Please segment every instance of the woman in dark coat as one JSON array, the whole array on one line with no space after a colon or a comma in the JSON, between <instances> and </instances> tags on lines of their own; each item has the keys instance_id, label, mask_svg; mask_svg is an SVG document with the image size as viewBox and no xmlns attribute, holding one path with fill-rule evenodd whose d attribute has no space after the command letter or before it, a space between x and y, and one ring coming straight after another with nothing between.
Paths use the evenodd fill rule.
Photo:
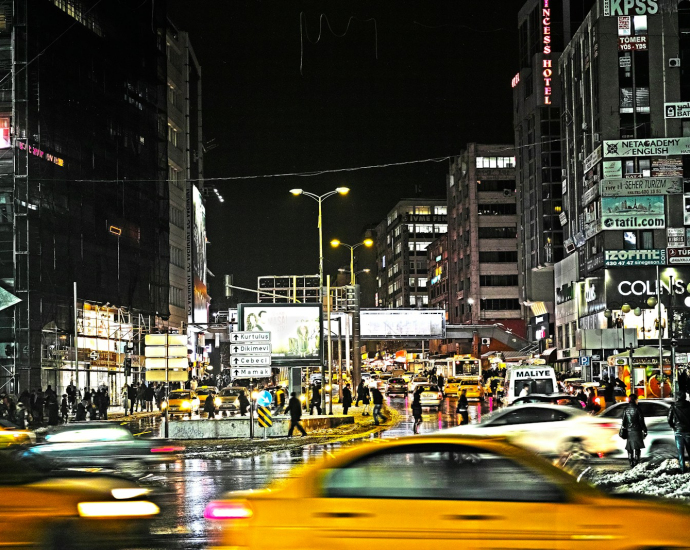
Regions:
<instances>
[{"instance_id":1,"label":"woman in dark coat","mask_svg":"<svg viewBox=\"0 0 690 550\"><path fill-rule=\"evenodd\" d=\"M629 403L623 413L622 428L627 431L627 442L626 447L631 467L633 467L639 463L640 459L640 450L645 447L644 440L647 434L647 429L644 418L637 405L638 396L633 394L629 398Z\"/></svg>"},{"instance_id":2,"label":"woman in dark coat","mask_svg":"<svg viewBox=\"0 0 690 550\"><path fill-rule=\"evenodd\" d=\"M364 380L360 380L357 390L357 398L355 404L356 408L359 404L359 402L363 400L364 395L365 391L365 387Z\"/></svg>"},{"instance_id":3,"label":"woman in dark coat","mask_svg":"<svg viewBox=\"0 0 690 550\"><path fill-rule=\"evenodd\" d=\"M422 422L422 415L421 394L423 390L423 386L418 386L413 395L413 401L411 407L412 412L414 420L413 429L413 433L415 434L419 433L419 427Z\"/></svg>"},{"instance_id":4,"label":"woman in dark coat","mask_svg":"<svg viewBox=\"0 0 690 550\"><path fill-rule=\"evenodd\" d=\"M370 400L370 391L367 386L363 386L362 393L362 402L364 406L362 416L370 416L369 410Z\"/></svg>"},{"instance_id":5,"label":"woman in dark coat","mask_svg":"<svg viewBox=\"0 0 690 550\"><path fill-rule=\"evenodd\" d=\"M241 416L245 416L247 412L247 410L250 404L245 392L241 392L238 401Z\"/></svg>"},{"instance_id":6,"label":"woman in dark coat","mask_svg":"<svg viewBox=\"0 0 690 550\"><path fill-rule=\"evenodd\" d=\"M469 418L468 409L469 405L468 400L466 396L466 389L462 389L456 408L456 413L461 415L461 425L465 425L469 423Z\"/></svg>"},{"instance_id":7,"label":"woman in dark coat","mask_svg":"<svg viewBox=\"0 0 690 550\"><path fill-rule=\"evenodd\" d=\"M343 409L343 415L347 415L349 409L352 405L352 395L349 384L347 384L343 390L343 403L342 401Z\"/></svg>"}]
</instances>

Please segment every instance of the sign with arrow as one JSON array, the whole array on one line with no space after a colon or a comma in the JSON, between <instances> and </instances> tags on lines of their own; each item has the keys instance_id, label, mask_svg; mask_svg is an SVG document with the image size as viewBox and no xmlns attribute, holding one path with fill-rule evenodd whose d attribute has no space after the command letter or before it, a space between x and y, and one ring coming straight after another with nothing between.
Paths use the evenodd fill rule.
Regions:
<instances>
[{"instance_id":1,"label":"sign with arrow","mask_svg":"<svg viewBox=\"0 0 690 550\"><path fill-rule=\"evenodd\" d=\"M251 378L269 378L271 375L271 367L231 367L231 373L233 380L242 378L246 379Z\"/></svg>"},{"instance_id":2,"label":"sign with arrow","mask_svg":"<svg viewBox=\"0 0 690 550\"><path fill-rule=\"evenodd\" d=\"M269 332L238 331L230 333L230 340L231 344L238 343L246 343L250 342L261 343L270 343L271 339L271 333Z\"/></svg>"},{"instance_id":3,"label":"sign with arrow","mask_svg":"<svg viewBox=\"0 0 690 550\"><path fill-rule=\"evenodd\" d=\"M271 366L271 355L233 355L230 360L231 367L244 366Z\"/></svg>"},{"instance_id":4,"label":"sign with arrow","mask_svg":"<svg viewBox=\"0 0 690 550\"><path fill-rule=\"evenodd\" d=\"M231 355L259 354L271 354L271 343L265 344L230 344L230 351Z\"/></svg>"}]
</instances>

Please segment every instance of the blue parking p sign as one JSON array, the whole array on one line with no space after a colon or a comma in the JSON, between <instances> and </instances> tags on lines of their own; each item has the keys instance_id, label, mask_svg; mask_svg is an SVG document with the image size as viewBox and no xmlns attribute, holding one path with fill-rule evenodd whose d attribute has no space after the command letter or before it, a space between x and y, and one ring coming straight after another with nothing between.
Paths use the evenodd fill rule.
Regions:
<instances>
[{"instance_id":1,"label":"blue parking p sign","mask_svg":"<svg viewBox=\"0 0 690 550\"><path fill-rule=\"evenodd\" d=\"M590 366L590 361L591 357L589 356L580 356L579 358L579 362L581 366Z\"/></svg>"}]
</instances>

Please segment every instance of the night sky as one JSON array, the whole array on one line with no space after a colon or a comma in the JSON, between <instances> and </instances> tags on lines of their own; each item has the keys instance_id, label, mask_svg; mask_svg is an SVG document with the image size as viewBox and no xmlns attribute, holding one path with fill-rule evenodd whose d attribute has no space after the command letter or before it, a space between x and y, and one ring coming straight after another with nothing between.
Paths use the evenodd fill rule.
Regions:
<instances>
[{"instance_id":1,"label":"night sky","mask_svg":"<svg viewBox=\"0 0 690 550\"><path fill-rule=\"evenodd\" d=\"M379 222L399 199L417 196L444 197L448 161L413 163L425 159L438 159L459 154L467 142L512 143L512 78L517 71L517 13L523 2L511 0L394 1L380 0L326 2L282 0L168 0L170 16L180 29L188 31L202 70L204 139L209 145L205 160L205 181L224 195L223 205L211 194L206 207L209 245L210 295L222 294L222 274L233 273L237 285L255 288L257 275L318 273L317 203L303 196L296 198L287 192L296 186L320 195L342 185L352 188L347 197L335 196L324 202L324 271L328 274L349 263L349 249L332 249L328 243L333 238L352 244L362 241L365 227ZM307 176L284 176L280 174L329 171L393 163L411 163L403 166L354 170ZM375 251L358 249L359 268L375 266ZM253 295L244 294L239 301L253 301Z\"/></svg>"}]
</instances>

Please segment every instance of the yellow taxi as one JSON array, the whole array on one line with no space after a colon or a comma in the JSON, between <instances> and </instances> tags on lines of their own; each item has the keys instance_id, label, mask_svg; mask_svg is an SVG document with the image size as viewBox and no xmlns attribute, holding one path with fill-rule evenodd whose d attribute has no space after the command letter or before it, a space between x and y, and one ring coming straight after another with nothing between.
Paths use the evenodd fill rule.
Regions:
<instances>
[{"instance_id":1,"label":"yellow taxi","mask_svg":"<svg viewBox=\"0 0 690 550\"><path fill-rule=\"evenodd\" d=\"M22 548L63 549L119 547L126 548L145 546L150 537L151 522L160 512L159 508L149 497L150 490L124 479L72 471L49 473L34 469L26 460L18 459L7 449L0 452L0 499L6 504L0 517L0 547Z\"/></svg>"},{"instance_id":2,"label":"yellow taxi","mask_svg":"<svg viewBox=\"0 0 690 550\"><path fill-rule=\"evenodd\" d=\"M458 396L460 391L459 388L461 379L457 377L452 377L447 379L446 384L444 387L444 394L447 396Z\"/></svg>"},{"instance_id":3,"label":"yellow taxi","mask_svg":"<svg viewBox=\"0 0 690 550\"><path fill-rule=\"evenodd\" d=\"M190 419L193 413L198 413L200 408L200 399L194 391L183 389L178 389L170 392L167 405L168 409L168 413L170 417L189 415Z\"/></svg>"},{"instance_id":4,"label":"yellow taxi","mask_svg":"<svg viewBox=\"0 0 690 550\"><path fill-rule=\"evenodd\" d=\"M18 427L12 423L4 419L0 419L0 448L2 448L17 445L25 445L35 443L36 439L34 432L24 429Z\"/></svg>"},{"instance_id":5,"label":"yellow taxi","mask_svg":"<svg viewBox=\"0 0 690 550\"><path fill-rule=\"evenodd\" d=\"M609 495L576 479L543 459L497 438L477 438L435 434L369 443L342 451L329 459L306 467L300 475L275 483L267 489L230 493L208 504L205 511L214 548L254 550L265 549L267 541L280 541L281 550L357 550L370 545L378 549L417 550L421 547L446 547L451 542L459 542L463 548L487 548L572 549L601 548L602 541L608 550L639 548L688 548L687 527L690 523L690 507L684 504L645 497Z\"/></svg>"},{"instance_id":6,"label":"yellow taxi","mask_svg":"<svg viewBox=\"0 0 690 550\"><path fill-rule=\"evenodd\" d=\"M485 395L481 377L472 376L474 377L461 377L458 388L458 393L466 389L466 397L469 399L474 399L483 400Z\"/></svg>"}]
</instances>

